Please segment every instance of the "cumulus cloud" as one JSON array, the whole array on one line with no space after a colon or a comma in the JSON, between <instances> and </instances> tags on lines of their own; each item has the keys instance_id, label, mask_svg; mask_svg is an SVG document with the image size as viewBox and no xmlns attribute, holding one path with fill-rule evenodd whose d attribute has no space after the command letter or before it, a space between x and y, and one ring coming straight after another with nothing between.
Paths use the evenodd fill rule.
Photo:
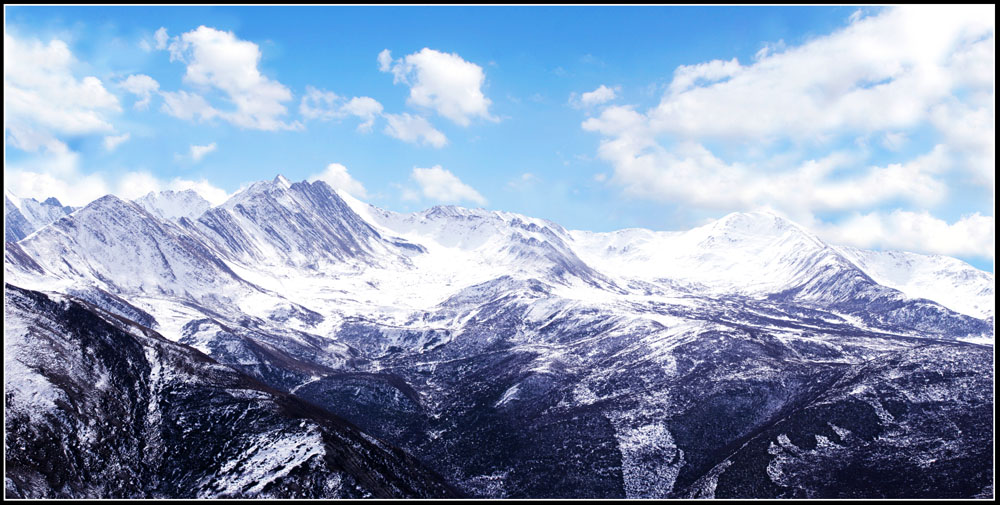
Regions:
<instances>
[{"instance_id":1,"label":"cumulus cloud","mask_svg":"<svg viewBox=\"0 0 1000 505\"><path fill-rule=\"evenodd\" d=\"M174 92L161 92L164 102L161 108L162 111L174 117L185 120L192 120L197 118L201 121L209 120L220 115L220 112L210 105L206 99L200 95L181 90Z\"/></svg>"},{"instance_id":2,"label":"cumulus cloud","mask_svg":"<svg viewBox=\"0 0 1000 505\"><path fill-rule=\"evenodd\" d=\"M217 201L228 194L204 180L196 181L180 178L164 181L146 172L134 171L113 174L104 172L86 173L81 168L81 155L68 147L66 137L100 135L105 149L111 152L130 138L130 133L116 134L110 117L122 110L118 99L106 89L99 79L92 76L78 77L74 71L78 65L68 45L60 40L42 41L21 39L5 32L4 86L5 136L9 145L34 153L30 158L4 164L5 187L20 196L41 199L53 197L68 205L81 206L107 194L130 198L151 190L166 189L195 189L207 199ZM213 116L211 110L200 96L179 92L165 95L165 108L178 114L204 118ZM118 83L123 89L139 97L135 108L148 108L149 99L160 87L150 76L135 74ZM163 29L163 44L158 30L156 44L165 45L166 33Z\"/></svg>"},{"instance_id":3,"label":"cumulus cloud","mask_svg":"<svg viewBox=\"0 0 1000 505\"><path fill-rule=\"evenodd\" d=\"M451 172L444 169L438 164L430 168L414 168L411 175L412 179L417 182L421 192L424 197L435 201L447 203L457 203L463 201L469 201L481 205L486 205L486 199L474 189L463 182Z\"/></svg>"},{"instance_id":4,"label":"cumulus cloud","mask_svg":"<svg viewBox=\"0 0 1000 505\"><path fill-rule=\"evenodd\" d=\"M126 141L130 138L130 133L126 133L116 136L108 136L104 137L104 146L107 151L113 151L122 143Z\"/></svg>"},{"instance_id":5,"label":"cumulus cloud","mask_svg":"<svg viewBox=\"0 0 1000 505\"><path fill-rule=\"evenodd\" d=\"M382 72L390 72L392 65L392 60L391 53L389 49L385 49L378 54L377 59L379 66L379 70Z\"/></svg>"},{"instance_id":6,"label":"cumulus cloud","mask_svg":"<svg viewBox=\"0 0 1000 505\"><path fill-rule=\"evenodd\" d=\"M369 97L357 97L347 100L331 91L321 90L307 85L306 93L302 98L299 109L300 114L307 119L328 120L340 119L349 116L354 116L362 120L356 129L366 133L371 132L376 118L382 114L383 108L379 102Z\"/></svg>"},{"instance_id":7,"label":"cumulus cloud","mask_svg":"<svg viewBox=\"0 0 1000 505\"><path fill-rule=\"evenodd\" d=\"M652 144L633 152L636 146L618 139L602 143L598 152L602 158L615 160L615 171L612 181L622 186L628 194L654 200L681 201L700 208L726 211L746 209L763 204L768 204L797 216L803 216L815 211L843 211L869 207L895 199L923 205L939 202L947 196L947 187L935 176L951 167L946 147L939 145L927 153L906 162L855 169L855 158L848 153L834 152L823 158L806 160L792 169L764 174L758 166L738 162L727 163L700 144L693 142L682 142L668 150Z\"/></svg>"},{"instance_id":8,"label":"cumulus cloud","mask_svg":"<svg viewBox=\"0 0 1000 505\"><path fill-rule=\"evenodd\" d=\"M160 27L154 34L155 48L158 50L162 50L166 49L169 38L165 27Z\"/></svg>"},{"instance_id":9,"label":"cumulus cloud","mask_svg":"<svg viewBox=\"0 0 1000 505\"><path fill-rule=\"evenodd\" d=\"M845 29L778 53L764 55L752 64L743 66L735 59L679 67L661 103L647 114L650 126L658 131L689 137L700 136L765 139L781 136L815 140L845 127L867 132L906 128L927 119L932 106L950 97L959 82L984 86L983 76L966 79L954 70L986 64L991 67L992 51L992 9L930 8L922 6L890 9L877 16L859 19Z\"/></svg>"},{"instance_id":10,"label":"cumulus cloud","mask_svg":"<svg viewBox=\"0 0 1000 505\"><path fill-rule=\"evenodd\" d=\"M357 130L364 132L371 132L376 118L381 115L383 108L379 102L369 97L354 97L341 108L348 113L364 120L363 122L358 125Z\"/></svg>"},{"instance_id":11,"label":"cumulus cloud","mask_svg":"<svg viewBox=\"0 0 1000 505\"><path fill-rule=\"evenodd\" d=\"M121 110L118 99L106 90L98 78L91 76L79 78L72 72L75 60L67 44L57 38L46 42L35 40L22 40L5 32L4 39L4 87L5 129L17 131L13 135L22 139L35 138L33 142L14 144L19 147L33 145L37 147L51 142L59 135L81 135L112 132L114 128L108 116Z\"/></svg>"},{"instance_id":12,"label":"cumulus cloud","mask_svg":"<svg viewBox=\"0 0 1000 505\"><path fill-rule=\"evenodd\" d=\"M612 88L602 84L596 89L592 91L583 93L577 97L577 93L572 93L570 97L570 102L574 107L581 108L588 108L608 102L616 98L616 91L620 91L620 87Z\"/></svg>"},{"instance_id":13,"label":"cumulus cloud","mask_svg":"<svg viewBox=\"0 0 1000 505\"><path fill-rule=\"evenodd\" d=\"M301 100L299 110L300 114L308 119L330 120L345 117L339 106L343 99L332 91L327 91L318 89L311 86L307 86L306 91Z\"/></svg>"},{"instance_id":14,"label":"cumulus cloud","mask_svg":"<svg viewBox=\"0 0 1000 505\"><path fill-rule=\"evenodd\" d=\"M482 89L485 79L482 67L461 58L458 54L442 52L427 48L394 61L388 49L382 51L378 56L379 69L383 72L391 72L394 77L394 83L403 83L410 86L409 104L433 110L442 116L462 126L468 126L472 118L477 117L493 121L498 120L488 112L492 101L483 94Z\"/></svg>"},{"instance_id":15,"label":"cumulus cloud","mask_svg":"<svg viewBox=\"0 0 1000 505\"><path fill-rule=\"evenodd\" d=\"M132 200L146 195L151 192L157 192L166 190L179 191L192 190L214 206L223 203L232 195L224 190L213 185L205 179L196 180L184 179L179 177L166 181L144 171L128 172L119 178L114 188L114 194L122 198Z\"/></svg>"},{"instance_id":16,"label":"cumulus cloud","mask_svg":"<svg viewBox=\"0 0 1000 505\"><path fill-rule=\"evenodd\" d=\"M811 221L818 212L883 212L892 207L919 215L954 197L953 184L961 175L991 189L995 186L994 6L952 7L907 6L882 10L876 16L853 16L846 27L793 48L785 45L765 46L750 63L724 59L679 66L658 105L643 112L632 105L609 105L581 125L584 130L601 134L598 155L615 169L605 182L621 187L626 194L707 210L743 210L764 205L779 209L800 221ZM930 235L893 233L889 226L903 226L908 220L887 218L880 221L886 239L917 250L933 250L929 243L918 249L910 236L930 240ZM921 154L914 156L911 139L929 131L935 136ZM872 147L884 149L879 163L868 162Z\"/></svg>"},{"instance_id":17,"label":"cumulus cloud","mask_svg":"<svg viewBox=\"0 0 1000 505\"><path fill-rule=\"evenodd\" d=\"M217 146L215 142L213 142L207 145L190 145L190 155L193 161L198 162L205 156L210 153L216 150Z\"/></svg>"},{"instance_id":18,"label":"cumulus cloud","mask_svg":"<svg viewBox=\"0 0 1000 505\"><path fill-rule=\"evenodd\" d=\"M196 180L177 178L166 181L144 171L131 171L123 174L85 173L80 168L80 155L63 146L56 146L27 161L7 165L4 171L6 189L20 196L42 200L53 196L66 205L83 206L100 197L111 194L128 199L136 198L151 191L192 189L214 205L221 203L231 195L204 179Z\"/></svg>"},{"instance_id":19,"label":"cumulus cloud","mask_svg":"<svg viewBox=\"0 0 1000 505\"><path fill-rule=\"evenodd\" d=\"M853 213L840 223L820 226L816 230L822 237L833 243L849 245L865 248L880 248L899 249L954 256L980 257L993 259L995 254L995 217L975 213L964 216L953 224L938 218L925 211L917 212L897 210L890 212Z\"/></svg>"},{"instance_id":20,"label":"cumulus cloud","mask_svg":"<svg viewBox=\"0 0 1000 505\"><path fill-rule=\"evenodd\" d=\"M395 138L411 143L418 144L430 145L436 148L440 148L446 145L448 141L445 135L433 127L424 117L411 115L407 113L399 114L386 114L387 124L384 133Z\"/></svg>"},{"instance_id":21,"label":"cumulus cloud","mask_svg":"<svg viewBox=\"0 0 1000 505\"><path fill-rule=\"evenodd\" d=\"M322 180L333 188L342 190L353 196L361 198L367 198L367 193L362 183L353 178L348 172L347 168L343 165L338 163L330 163L323 172L312 175L306 179L311 182L318 180Z\"/></svg>"},{"instance_id":22,"label":"cumulus cloud","mask_svg":"<svg viewBox=\"0 0 1000 505\"><path fill-rule=\"evenodd\" d=\"M5 163L4 172L4 188L22 197L29 197L41 200L50 197L55 197L65 204L76 206L83 205L109 192L108 186L103 177L92 174L83 174L79 169L79 154L71 150L64 144L55 139L39 147L38 155L19 162Z\"/></svg>"},{"instance_id":23,"label":"cumulus cloud","mask_svg":"<svg viewBox=\"0 0 1000 505\"><path fill-rule=\"evenodd\" d=\"M151 100L153 94L159 90L159 83L150 76L142 74L129 75L124 81L119 84L122 88L140 98L134 103L133 107L138 110L145 110L148 106Z\"/></svg>"},{"instance_id":24,"label":"cumulus cloud","mask_svg":"<svg viewBox=\"0 0 1000 505\"><path fill-rule=\"evenodd\" d=\"M213 114L242 128L272 131L276 130L301 128L301 124L295 122L289 123L281 119L288 111L284 103L292 99L292 93L285 85L262 74L258 68L262 53L256 43L237 38L233 32L227 32L204 26L172 38L166 47L170 52L172 60L178 60L187 64L183 79L185 83L205 89L216 89L224 93L234 108L230 110L218 110L212 107ZM174 115L183 119L190 119L193 115ZM200 95L188 95L197 97L204 101ZM177 109L170 107L167 112Z\"/></svg>"}]
</instances>

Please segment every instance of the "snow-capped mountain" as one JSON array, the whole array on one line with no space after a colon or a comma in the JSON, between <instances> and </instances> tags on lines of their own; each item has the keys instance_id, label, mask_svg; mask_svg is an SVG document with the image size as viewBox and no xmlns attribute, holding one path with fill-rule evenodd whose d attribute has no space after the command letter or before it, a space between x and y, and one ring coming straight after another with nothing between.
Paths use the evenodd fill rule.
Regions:
<instances>
[{"instance_id":1,"label":"snow-capped mountain","mask_svg":"<svg viewBox=\"0 0 1000 505\"><path fill-rule=\"evenodd\" d=\"M732 213L712 223L684 232L651 232L647 230L626 230L608 233L573 232L574 238L579 242L585 258L600 269L623 276L650 280L661 279L688 285L703 292L757 296L782 292L808 283L825 270L834 270L839 277L858 275L857 268L813 234L784 218L765 212ZM834 293L811 293L815 297L830 300Z\"/></svg>"},{"instance_id":2,"label":"snow-capped mountain","mask_svg":"<svg viewBox=\"0 0 1000 505\"><path fill-rule=\"evenodd\" d=\"M203 244L170 222L158 219L136 204L108 195L92 202L69 216L39 230L15 245L44 272L44 283L49 282L54 286L98 286L119 295L150 294L190 298L203 301L234 295L252 289ZM18 264L6 263L6 273L16 282L23 274L34 275L35 271ZM27 279L25 285L37 285Z\"/></svg>"},{"instance_id":3,"label":"snow-capped mountain","mask_svg":"<svg viewBox=\"0 0 1000 505\"><path fill-rule=\"evenodd\" d=\"M5 247L5 274L17 299L44 297L57 301L8 304L20 323L8 340L16 357L44 343L27 337L32 326L75 329L71 312L51 307L78 306L119 327L154 331L170 345L356 425L364 436L423 463L461 494L485 497L847 497L859 488L866 497L976 496L991 492L990 421L992 408L993 276L951 258L866 251L830 245L795 223L769 213L736 213L692 230L666 233L635 229L606 233L566 230L554 222L511 213L446 206L405 214L381 210L317 181L291 183L281 176L252 185L210 209L183 192L152 194L130 203L108 195ZM165 488L159 496L218 495L242 485L246 495L268 494L223 465L192 468L189 482L216 482L215 487ZM293 471L274 474L298 476L329 471L306 456L332 450L296 430ZM17 406L76 391L58 381L38 400L24 384L42 384L27 372L6 380ZM274 496L320 496L333 488L294 481ZM138 474L116 495L148 496L155 473ZM394 465L399 480L431 481L420 465ZM263 447L288 447L281 428L257 439ZM394 494L430 496L443 491L428 484ZM17 483L20 494L53 495L47 488ZM36 349L28 369L44 369L49 355ZM76 369L65 372L81 384L100 380ZM59 474L80 495L82 474ZM361 457L352 476L378 467ZM183 365L177 360L163 363L163 374Z\"/></svg>"},{"instance_id":4,"label":"snow-capped mountain","mask_svg":"<svg viewBox=\"0 0 1000 505\"><path fill-rule=\"evenodd\" d=\"M399 236L429 251L428 257L447 258L448 268L461 271L463 263L470 270L477 270L493 277L510 274L547 278L560 283L567 283L571 277L598 286L609 287L610 281L578 258L571 246L572 239L567 231L554 222L511 213L464 208L453 206L437 206L422 212L402 214L384 210L360 202L345 194L339 194L353 209L385 234Z\"/></svg>"},{"instance_id":5,"label":"snow-capped mountain","mask_svg":"<svg viewBox=\"0 0 1000 505\"><path fill-rule=\"evenodd\" d=\"M5 189L5 241L18 241L35 231L73 212L75 208L62 205L56 198L51 197L41 202L32 198L20 199Z\"/></svg>"},{"instance_id":6,"label":"snow-capped mountain","mask_svg":"<svg viewBox=\"0 0 1000 505\"><path fill-rule=\"evenodd\" d=\"M253 265L287 265L295 268L314 270L355 260L366 262L381 260L393 261L406 249L406 244L397 244L386 240L347 206L326 183L320 181L291 183L280 175L271 182L257 182L219 206L211 208L191 223L187 219L181 222L203 236L225 257Z\"/></svg>"},{"instance_id":7,"label":"snow-capped mountain","mask_svg":"<svg viewBox=\"0 0 1000 505\"><path fill-rule=\"evenodd\" d=\"M183 217L192 220L196 219L211 207L210 203L192 190L174 191L170 189L158 192L151 192L144 196L133 200L139 205L152 214L162 219L171 220L178 219Z\"/></svg>"},{"instance_id":8,"label":"snow-capped mountain","mask_svg":"<svg viewBox=\"0 0 1000 505\"><path fill-rule=\"evenodd\" d=\"M960 313L983 319L994 316L994 277L957 259L939 255L925 255L899 251L873 251L838 245L836 250L856 264L878 283L898 290L913 298L927 298Z\"/></svg>"},{"instance_id":9,"label":"snow-capped mountain","mask_svg":"<svg viewBox=\"0 0 1000 505\"><path fill-rule=\"evenodd\" d=\"M4 222L5 224L5 242L15 242L27 236L33 229L18 207L11 198L11 195L5 194Z\"/></svg>"}]
</instances>

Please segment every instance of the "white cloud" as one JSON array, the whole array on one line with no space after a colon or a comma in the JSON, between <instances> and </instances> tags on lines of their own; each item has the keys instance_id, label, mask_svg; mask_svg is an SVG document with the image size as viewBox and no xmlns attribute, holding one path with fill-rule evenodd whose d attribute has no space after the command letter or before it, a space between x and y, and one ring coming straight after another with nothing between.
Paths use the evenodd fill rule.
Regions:
<instances>
[{"instance_id":1,"label":"white cloud","mask_svg":"<svg viewBox=\"0 0 1000 505\"><path fill-rule=\"evenodd\" d=\"M215 142L213 142L207 145L190 145L190 155L193 161L197 162L201 160L204 156L216 150L217 146Z\"/></svg>"},{"instance_id":2,"label":"white cloud","mask_svg":"<svg viewBox=\"0 0 1000 505\"><path fill-rule=\"evenodd\" d=\"M154 33L155 47L158 50L163 50L167 48L167 43L169 38L165 27L161 27Z\"/></svg>"},{"instance_id":3,"label":"white cloud","mask_svg":"<svg viewBox=\"0 0 1000 505\"><path fill-rule=\"evenodd\" d=\"M82 206L109 193L108 186L105 180L97 175L80 175L69 180L57 177L49 173L14 169L5 171L5 186L14 193L22 197L43 200L50 197L56 197L63 205Z\"/></svg>"},{"instance_id":4,"label":"white cloud","mask_svg":"<svg viewBox=\"0 0 1000 505\"><path fill-rule=\"evenodd\" d=\"M357 127L359 131L367 133L372 131L375 119L382 114L383 107L379 102L369 97L354 97L348 101L331 91L321 90L308 85L300 103L299 111L302 116L308 119L329 120L338 119L351 115L363 120Z\"/></svg>"},{"instance_id":5,"label":"white cloud","mask_svg":"<svg viewBox=\"0 0 1000 505\"><path fill-rule=\"evenodd\" d=\"M104 145L106 150L110 152L115 150L120 144L126 141L130 138L130 133L126 133L116 136L108 136L104 137Z\"/></svg>"},{"instance_id":6,"label":"white cloud","mask_svg":"<svg viewBox=\"0 0 1000 505\"><path fill-rule=\"evenodd\" d=\"M134 103L133 107L138 110L145 110L149 104L153 93L159 91L159 83L148 75L141 74L129 75L125 80L120 83L120 86L129 92L141 98Z\"/></svg>"},{"instance_id":7,"label":"white cloud","mask_svg":"<svg viewBox=\"0 0 1000 505\"><path fill-rule=\"evenodd\" d=\"M993 23L993 7L987 6L968 8L912 6L889 9L877 16L859 19L844 29L776 54L764 54L751 65L742 66L734 59L678 67L669 91L647 117L654 130L688 137L705 136L768 139L779 136L814 140L847 127L865 132L908 128L928 118L931 106L949 97L957 83L992 87L992 79L986 79L981 66L993 67L992 37Z\"/></svg>"},{"instance_id":8,"label":"white cloud","mask_svg":"<svg viewBox=\"0 0 1000 505\"><path fill-rule=\"evenodd\" d=\"M743 69L734 57L731 61L714 60L704 63L693 65L681 65L675 70L673 79L669 88L670 93L675 94L686 91L694 86L699 81L704 84L717 82L738 74ZM757 60L767 56L767 47L757 54Z\"/></svg>"},{"instance_id":9,"label":"white cloud","mask_svg":"<svg viewBox=\"0 0 1000 505\"><path fill-rule=\"evenodd\" d=\"M577 106L587 107L591 107L602 104L615 99L616 95L616 90L620 90L620 88L611 88L602 84L596 89L592 91L584 93L580 96L578 102L575 98L575 94L571 97L571 101Z\"/></svg>"},{"instance_id":10,"label":"white cloud","mask_svg":"<svg viewBox=\"0 0 1000 505\"><path fill-rule=\"evenodd\" d=\"M238 39L233 32L227 32L204 26L200 26L194 30L173 38L167 48L171 53L171 58L185 62L187 66L184 78L185 83L206 89L216 88L224 93L236 109L226 111L216 110L216 115L242 128L264 130L298 129L302 126L299 122L288 123L280 119L288 111L283 103L292 99L292 94L284 85L263 75L257 67L262 56L258 46L251 42Z\"/></svg>"},{"instance_id":11,"label":"white cloud","mask_svg":"<svg viewBox=\"0 0 1000 505\"><path fill-rule=\"evenodd\" d=\"M157 192L161 190L163 185L161 181L150 173L145 171L138 172L128 172L118 179L118 189L115 193L117 197L130 200L141 197L151 192Z\"/></svg>"},{"instance_id":12,"label":"white cloud","mask_svg":"<svg viewBox=\"0 0 1000 505\"><path fill-rule=\"evenodd\" d=\"M200 95L181 90L174 92L162 92L161 95L164 100L161 110L166 113L179 119L190 120L197 118L202 121L211 119L220 115L220 112L210 105L206 99Z\"/></svg>"},{"instance_id":13,"label":"white cloud","mask_svg":"<svg viewBox=\"0 0 1000 505\"><path fill-rule=\"evenodd\" d=\"M921 205L935 204L947 196L947 188L936 176L951 167L952 161L946 148L939 145L929 152L906 162L856 169L856 157L844 152L834 152L823 158L807 160L789 170L773 171L754 164L737 162L727 163L697 142L682 141L668 150L646 139L624 135L601 143L598 153L601 158L612 162L616 168L612 180L621 185L628 194L654 200L685 203L696 207L717 210L742 210L764 204L773 206L797 216L807 215L815 211L841 211L874 206L886 201L897 199Z\"/></svg>"},{"instance_id":14,"label":"white cloud","mask_svg":"<svg viewBox=\"0 0 1000 505\"><path fill-rule=\"evenodd\" d=\"M392 60L391 53L389 49L385 49L378 54L377 59L379 66L379 70L382 72L389 72L392 64Z\"/></svg>"},{"instance_id":15,"label":"white cloud","mask_svg":"<svg viewBox=\"0 0 1000 505\"><path fill-rule=\"evenodd\" d=\"M145 171L139 172L130 172L119 178L113 194L119 197L130 200L142 197L151 192L158 192L166 190L179 191L192 190L214 206L223 203L232 195L210 183L205 179L195 180L185 179L178 177L166 182Z\"/></svg>"},{"instance_id":16,"label":"white cloud","mask_svg":"<svg viewBox=\"0 0 1000 505\"><path fill-rule=\"evenodd\" d=\"M436 129L422 116L414 116L407 113L399 114L385 114L388 123L384 131L387 135L410 143L430 145L436 148L441 148L447 144L447 139L445 135Z\"/></svg>"},{"instance_id":17,"label":"white cloud","mask_svg":"<svg viewBox=\"0 0 1000 505\"><path fill-rule=\"evenodd\" d=\"M330 163L323 172L312 175L306 179L311 182L317 180L321 180L325 182L333 188L342 190L353 196L360 198L367 198L367 193L362 183L353 178L348 172L347 168L343 165L338 163Z\"/></svg>"},{"instance_id":18,"label":"white cloud","mask_svg":"<svg viewBox=\"0 0 1000 505\"><path fill-rule=\"evenodd\" d=\"M19 164L6 165L4 172L5 188L20 196L42 200L53 196L65 205L83 206L107 194L112 194L127 199L137 198L150 192L171 189L176 191L191 189L214 205L224 202L231 195L202 178L198 181L180 178L164 181L146 171L133 171L117 175L102 173L85 173L80 170L79 154L64 148L46 151L43 155Z\"/></svg>"},{"instance_id":19,"label":"white cloud","mask_svg":"<svg viewBox=\"0 0 1000 505\"><path fill-rule=\"evenodd\" d=\"M64 143L55 138L49 130L17 124L8 124L6 128L6 140L19 149L30 152L37 152L45 150L52 151L58 151L67 149Z\"/></svg>"},{"instance_id":20,"label":"white cloud","mask_svg":"<svg viewBox=\"0 0 1000 505\"><path fill-rule=\"evenodd\" d=\"M873 16L854 16L847 27L797 47L765 46L748 65L733 59L679 66L658 105L644 112L628 105L611 105L582 123L582 129L601 134L598 156L614 168L607 181L623 188L626 194L706 210L743 210L764 205L780 210L798 221L814 221L816 212L870 212L905 205L899 212L922 216L950 198L963 198L951 184L961 175L991 189L995 185L994 6L907 6L886 9ZM925 230L940 229L927 219L886 218L879 220L886 244L918 250L934 250L930 233L902 233L904 225L919 221ZM903 157L917 135L924 138L929 130L937 135L923 155ZM884 148L889 161L876 164L868 162L870 147ZM950 230L971 230L954 224ZM864 140L855 147L850 140Z\"/></svg>"},{"instance_id":21,"label":"white cloud","mask_svg":"<svg viewBox=\"0 0 1000 505\"><path fill-rule=\"evenodd\" d=\"M434 110L439 114L462 126L469 126L471 118L478 117L493 121L498 120L489 113L490 99L485 96L482 91L485 75L481 67L465 60L455 53L445 53L425 48L420 51L393 61L388 50L383 50L378 56L379 67L382 72L392 72L396 83L402 82L410 86L409 104Z\"/></svg>"},{"instance_id":22,"label":"white cloud","mask_svg":"<svg viewBox=\"0 0 1000 505\"><path fill-rule=\"evenodd\" d=\"M994 189L996 161L995 152L995 108L992 101L987 105L965 104L950 100L932 108L930 121L944 137L947 144L958 160L960 165L977 183Z\"/></svg>"},{"instance_id":23,"label":"white cloud","mask_svg":"<svg viewBox=\"0 0 1000 505\"><path fill-rule=\"evenodd\" d=\"M311 86L307 86L306 91L301 100L299 110L300 114L308 119L332 120L344 117L338 105L342 100L340 96L333 92L318 89Z\"/></svg>"},{"instance_id":24,"label":"white cloud","mask_svg":"<svg viewBox=\"0 0 1000 505\"><path fill-rule=\"evenodd\" d=\"M474 189L462 182L459 178L449 171L444 169L439 165L429 168L413 168L411 176L417 183L423 196L431 200L447 203L457 203L461 201L470 201L480 205L486 205L486 199Z\"/></svg>"},{"instance_id":25,"label":"white cloud","mask_svg":"<svg viewBox=\"0 0 1000 505\"><path fill-rule=\"evenodd\" d=\"M953 223L937 218L925 211L917 212L897 210L890 213L874 212L865 214L855 213L838 224L821 226L815 230L825 239L835 243L867 248L887 248L953 256L978 257L993 259L995 254L995 220L993 216L984 216L978 213L965 216Z\"/></svg>"},{"instance_id":26,"label":"white cloud","mask_svg":"<svg viewBox=\"0 0 1000 505\"><path fill-rule=\"evenodd\" d=\"M4 85L5 129L19 130L22 138L30 134L36 137L52 137L57 134L80 135L112 132L114 128L107 115L121 111L117 98L106 90L98 78L89 75L78 80L73 71L76 62L67 44L60 40L54 39L46 43L36 40L21 40L5 32L4 39Z\"/></svg>"},{"instance_id":27,"label":"white cloud","mask_svg":"<svg viewBox=\"0 0 1000 505\"><path fill-rule=\"evenodd\" d=\"M348 103L343 106L342 110L348 113L364 120L363 122L358 125L357 130L364 132L371 132L376 118L382 113L383 107L379 102L369 97L354 97Z\"/></svg>"}]
</instances>

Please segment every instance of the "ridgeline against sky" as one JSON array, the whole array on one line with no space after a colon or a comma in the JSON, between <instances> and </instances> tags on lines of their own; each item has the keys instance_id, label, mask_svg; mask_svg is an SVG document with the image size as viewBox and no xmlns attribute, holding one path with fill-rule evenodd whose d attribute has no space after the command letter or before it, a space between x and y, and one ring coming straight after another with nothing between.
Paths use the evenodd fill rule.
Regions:
<instances>
[{"instance_id":1,"label":"ridgeline against sky","mask_svg":"<svg viewBox=\"0 0 1000 505\"><path fill-rule=\"evenodd\" d=\"M440 203L480 206L551 219L573 229L606 231L634 226L664 230L687 229L735 211L767 210L795 220L832 243L956 256L992 272L995 228L995 6L929 7L405 7L5 7L5 189L18 197L55 198L77 207L109 193L133 199L159 189L192 189L216 205L249 183L281 173L294 180L320 180L384 208L407 212Z\"/></svg>"}]
</instances>

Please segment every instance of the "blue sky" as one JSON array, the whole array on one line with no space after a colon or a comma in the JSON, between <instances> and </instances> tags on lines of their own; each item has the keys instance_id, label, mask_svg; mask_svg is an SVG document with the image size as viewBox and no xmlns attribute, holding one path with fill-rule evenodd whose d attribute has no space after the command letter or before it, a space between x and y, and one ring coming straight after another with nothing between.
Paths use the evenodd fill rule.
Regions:
<instances>
[{"instance_id":1,"label":"blue sky","mask_svg":"<svg viewBox=\"0 0 1000 505\"><path fill-rule=\"evenodd\" d=\"M568 228L606 231L634 226L662 230L686 229L734 211L766 208L791 218L835 243L953 255L992 272L994 252L994 7L568 7L21 7L5 7L5 187L20 197L54 196L76 206L109 191L130 198L155 189L193 189L217 201L248 183L281 173L293 180L321 178L375 205L398 211L418 210L440 203L479 206L552 219Z\"/></svg>"}]
</instances>

